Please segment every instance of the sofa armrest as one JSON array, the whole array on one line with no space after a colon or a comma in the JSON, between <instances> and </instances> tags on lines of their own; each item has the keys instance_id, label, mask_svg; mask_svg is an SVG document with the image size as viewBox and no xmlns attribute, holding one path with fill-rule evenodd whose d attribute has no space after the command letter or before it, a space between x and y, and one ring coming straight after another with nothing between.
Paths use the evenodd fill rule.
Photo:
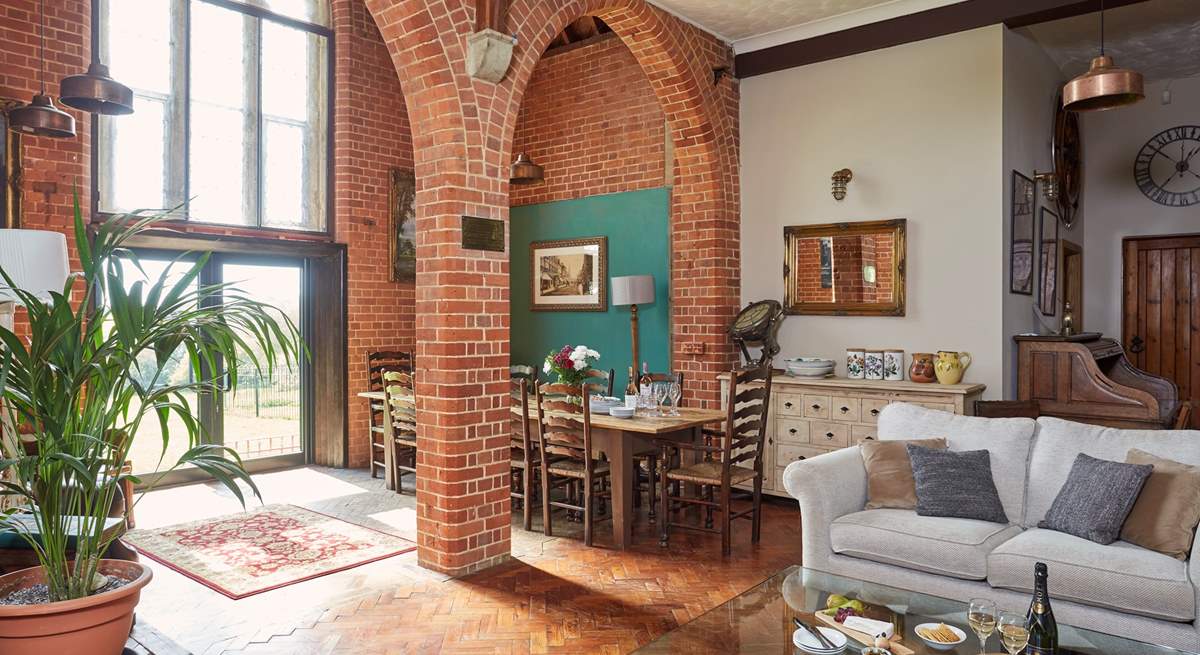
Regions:
<instances>
[{"instance_id":1,"label":"sofa armrest","mask_svg":"<svg viewBox=\"0 0 1200 655\"><path fill-rule=\"evenodd\" d=\"M806 567L828 570L825 564L832 551L828 527L837 518L863 509L867 499L866 473L859 447L851 447L790 463L783 473L784 486L790 495L798 500L801 511L803 562Z\"/></svg>"},{"instance_id":2,"label":"sofa armrest","mask_svg":"<svg viewBox=\"0 0 1200 655\"><path fill-rule=\"evenodd\" d=\"M1187 564L1187 571L1189 580L1193 587L1194 592L1196 596L1196 607L1200 609L1200 539L1194 539L1189 556ZM1192 624L1200 633L1200 621L1196 621Z\"/></svg>"}]
</instances>

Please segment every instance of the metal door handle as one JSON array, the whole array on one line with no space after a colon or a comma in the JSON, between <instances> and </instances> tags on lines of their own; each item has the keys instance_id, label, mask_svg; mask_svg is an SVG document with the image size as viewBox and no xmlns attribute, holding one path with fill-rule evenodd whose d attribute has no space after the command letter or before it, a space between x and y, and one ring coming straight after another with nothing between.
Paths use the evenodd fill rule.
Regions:
<instances>
[{"instance_id":1,"label":"metal door handle","mask_svg":"<svg viewBox=\"0 0 1200 655\"><path fill-rule=\"evenodd\" d=\"M1145 343L1141 337L1135 335L1130 343L1130 352L1135 354L1143 352L1145 349Z\"/></svg>"}]
</instances>

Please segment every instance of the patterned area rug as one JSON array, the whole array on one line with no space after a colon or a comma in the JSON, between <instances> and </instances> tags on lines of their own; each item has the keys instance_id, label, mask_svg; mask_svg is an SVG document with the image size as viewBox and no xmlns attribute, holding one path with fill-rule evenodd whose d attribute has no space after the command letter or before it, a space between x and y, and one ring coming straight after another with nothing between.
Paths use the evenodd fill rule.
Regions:
<instances>
[{"instance_id":1,"label":"patterned area rug","mask_svg":"<svg viewBox=\"0 0 1200 655\"><path fill-rule=\"evenodd\" d=\"M248 512L148 530L134 530L121 539L141 553L235 600L415 550L416 545L404 539L292 505L270 505Z\"/></svg>"}]
</instances>

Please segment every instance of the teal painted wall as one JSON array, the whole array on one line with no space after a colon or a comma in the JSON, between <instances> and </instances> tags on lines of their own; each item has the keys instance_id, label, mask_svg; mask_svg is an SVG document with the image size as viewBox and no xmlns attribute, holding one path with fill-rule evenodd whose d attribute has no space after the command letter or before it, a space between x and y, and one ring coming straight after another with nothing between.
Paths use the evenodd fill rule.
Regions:
<instances>
[{"instance_id":1,"label":"teal painted wall","mask_svg":"<svg viewBox=\"0 0 1200 655\"><path fill-rule=\"evenodd\" d=\"M669 236L668 232L670 189L659 188L541 204L513 207L510 214L511 362L539 366L550 349L583 343L601 353L600 368L617 370L616 393L620 394L625 385L627 368L632 361L628 307L612 307L610 294L607 312L530 312L529 244L536 241L602 236L608 237L608 277L649 274L655 277L655 303L639 307L639 356L654 371L669 371Z\"/></svg>"}]
</instances>

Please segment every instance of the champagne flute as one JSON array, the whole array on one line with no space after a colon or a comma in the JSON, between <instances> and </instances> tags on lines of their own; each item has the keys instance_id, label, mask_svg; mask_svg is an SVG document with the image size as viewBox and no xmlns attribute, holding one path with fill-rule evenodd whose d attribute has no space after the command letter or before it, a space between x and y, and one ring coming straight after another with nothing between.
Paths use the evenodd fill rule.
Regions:
<instances>
[{"instance_id":1,"label":"champagne flute","mask_svg":"<svg viewBox=\"0 0 1200 655\"><path fill-rule=\"evenodd\" d=\"M660 382L654 384L654 393L658 408L658 416L664 416L669 415L663 411L662 407L666 402L669 394L668 385Z\"/></svg>"},{"instance_id":2,"label":"champagne flute","mask_svg":"<svg viewBox=\"0 0 1200 655\"><path fill-rule=\"evenodd\" d=\"M669 397L671 401L672 411L672 416L679 416L678 407L682 392L681 386L678 381L674 381L669 384Z\"/></svg>"},{"instance_id":3,"label":"champagne flute","mask_svg":"<svg viewBox=\"0 0 1200 655\"><path fill-rule=\"evenodd\" d=\"M976 598L970 600L968 612L968 622L970 626L980 640L980 654L984 655L986 648L986 641L995 629L997 621L997 609L994 603L986 599Z\"/></svg>"},{"instance_id":4,"label":"champagne flute","mask_svg":"<svg viewBox=\"0 0 1200 655\"><path fill-rule=\"evenodd\" d=\"M1001 640L1004 647L1010 655L1017 655L1027 646L1030 634L1026 626L1026 619L1025 614L1007 610L1001 612L998 623Z\"/></svg>"}]
</instances>

